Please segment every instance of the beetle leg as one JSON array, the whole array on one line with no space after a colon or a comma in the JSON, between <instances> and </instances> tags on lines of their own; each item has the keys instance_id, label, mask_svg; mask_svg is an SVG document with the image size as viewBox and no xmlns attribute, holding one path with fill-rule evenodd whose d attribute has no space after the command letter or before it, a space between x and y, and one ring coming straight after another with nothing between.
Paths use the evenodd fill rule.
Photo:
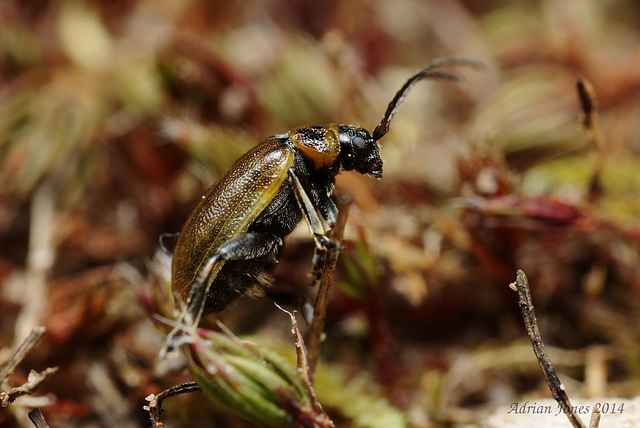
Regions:
<instances>
[{"instance_id":1,"label":"beetle leg","mask_svg":"<svg viewBox=\"0 0 640 428\"><path fill-rule=\"evenodd\" d=\"M320 211L327 223L330 228L334 227L337 220L338 211L335 204L328 193L323 192L319 192L319 205Z\"/></svg>"},{"instance_id":2,"label":"beetle leg","mask_svg":"<svg viewBox=\"0 0 640 428\"><path fill-rule=\"evenodd\" d=\"M311 271L311 275L314 281L319 280L324 264L324 262L327 251L336 250L340 252L343 248L326 236L327 231L321 219L317 209L308 195L299 179L293 170L289 168L289 172L297 202L309 226L311 234L314 238L316 245L313 261L313 266ZM337 211L332 201L330 201L335 211ZM328 211L332 211L329 207Z\"/></svg>"},{"instance_id":3,"label":"beetle leg","mask_svg":"<svg viewBox=\"0 0 640 428\"><path fill-rule=\"evenodd\" d=\"M204 309L207 294L209 286L209 278L215 265L222 259L219 254L215 254L214 256L208 259L205 265L200 271L193 285L187 306L180 316L178 325L168 334L165 344L160 353L163 357L172 352L180 345L184 342L182 332L186 325L194 327L198 325Z\"/></svg>"},{"instance_id":4,"label":"beetle leg","mask_svg":"<svg viewBox=\"0 0 640 428\"><path fill-rule=\"evenodd\" d=\"M205 265L199 272L195 282L194 282L187 306L187 322L193 321L193 325L198 325L204 309L207 295L211 284L210 277L214 267L217 263L223 259L219 253L208 259ZM190 321L189 317L193 317Z\"/></svg>"},{"instance_id":5,"label":"beetle leg","mask_svg":"<svg viewBox=\"0 0 640 428\"><path fill-rule=\"evenodd\" d=\"M232 239L221 246L217 254L221 256L223 260L244 260L251 259L277 252L283 245L283 240L278 236L269 233L259 232L249 232Z\"/></svg>"},{"instance_id":6,"label":"beetle leg","mask_svg":"<svg viewBox=\"0 0 640 428\"><path fill-rule=\"evenodd\" d=\"M309 226L311 234L314 238L317 249L326 249L331 246L329 238L327 238L326 233L327 231L321 219L317 209L314 205L299 179L293 170L290 168L288 172L291 179L296 200Z\"/></svg>"},{"instance_id":7,"label":"beetle leg","mask_svg":"<svg viewBox=\"0 0 640 428\"><path fill-rule=\"evenodd\" d=\"M192 292L188 304L188 313L195 317L196 323L198 322L203 312L209 289L213 280L211 276L214 267L219 261L242 260L248 260L272 254L275 261L277 254L283 245L283 241L280 237L268 233L258 232L249 232L232 239L219 248L218 252L208 260L204 266L200 271L192 288Z\"/></svg>"},{"instance_id":8,"label":"beetle leg","mask_svg":"<svg viewBox=\"0 0 640 428\"><path fill-rule=\"evenodd\" d=\"M272 254L275 262L277 254L283 246L283 240L278 236L262 232L249 232L230 240L221 247L216 254L209 258L199 272L193 284L186 309L181 316L181 322L194 326L198 325L204 311L208 293L214 278L211 277L217 263L222 261L239 260L248 260ZM180 344L179 340L181 327L177 326L168 336L165 346L162 351L163 356L172 351Z\"/></svg>"}]
</instances>

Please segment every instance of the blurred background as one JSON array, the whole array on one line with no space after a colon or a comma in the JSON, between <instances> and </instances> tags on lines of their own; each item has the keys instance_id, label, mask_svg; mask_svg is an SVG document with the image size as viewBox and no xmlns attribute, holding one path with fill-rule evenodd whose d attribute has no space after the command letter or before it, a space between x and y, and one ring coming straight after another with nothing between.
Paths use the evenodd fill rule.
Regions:
<instances>
[{"instance_id":1,"label":"blurred background","mask_svg":"<svg viewBox=\"0 0 640 428\"><path fill-rule=\"evenodd\" d=\"M483 61L485 70L455 69L466 81L460 86L434 81L417 84L400 109L382 145L384 176L380 181L349 172L339 176L336 193L354 198L333 294L316 386L319 399L339 427L432 427L480 424L494 406L550 397L525 333L514 292L507 287L521 268L528 274L543 338L571 397L634 397L640 388L640 3L632 0L502 1L443 0L341 1L266 0L247 2L188 0L5 0L0 3L0 363L6 360L34 326L45 325L47 334L2 387L22 385L30 369L60 368L32 395L0 411L0 426L31 426L25 413L39 406L52 427L148 427L144 397L190 378L185 372L158 364L164 336L152 314L162 311L154 297L152 259L163 233L177 233L202 194L240 155L266 137L306 124L345 123L373 129L404 80L437 57L454 56ZM232 332L293 356L289 319L266 298L246 297L221 316ZM304 224L289 239L275 275L274 288L314 294L308 285L313 243ZM167 426L248 427L196 393L165 402ZM575 82L580 75L590 81L598 100L598 126L587 132Z\"/></svg>"}]
</instances>

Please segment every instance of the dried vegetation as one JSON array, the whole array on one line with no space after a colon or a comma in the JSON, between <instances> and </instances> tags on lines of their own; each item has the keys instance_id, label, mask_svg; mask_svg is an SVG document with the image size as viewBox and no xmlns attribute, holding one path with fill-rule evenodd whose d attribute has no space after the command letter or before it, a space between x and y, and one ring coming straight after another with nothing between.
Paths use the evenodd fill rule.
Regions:
<instances>
[{"instance_id":1,"label":"dried vegetation","mask_svg":"<svg viewBox=\"0 0 640 428\"><path fill-rule=\"evenodd\" d=\"M466 83L461 87L439 82L420 83L400 110L382 148L386 171L381 182L349 173L338 177L338 191L354 198L326 323L326 336L315 382L316 397L338 427L432 427L481 422L490 407L550 396L526 338L513 291L508 288L519 268L527 273L548 352L572 397L634 397L640 389L640 6L634 0L509 2L435 1L225 2L194 0L0 1L0 363L10 360L16 347L40 324L47 328L43 338L3 380L2 392L28 384L29 370L47 374L37 391L29 391L0 411L0 426L32 426L26 412L38 406L51 427L149 426L145 397L192 378L187 372L157 360L165 329L152 315L163 310L150 263L162 233L177 232L200 195L238 156L261 139L302 124L351 123L373 129L400 83L437 56L462 56L485 62L485 71L461 71ZM289 319L267 299L248 297L224 314L223 321L232 332L295 359ZM248 426L196 392L165 401L166 426ZM304 228L292 235L275 274L275 287L306 291L313 245ZM584 76L597 96L597 123L586 129L575 79Z\"/></svg>"}]
</instances>

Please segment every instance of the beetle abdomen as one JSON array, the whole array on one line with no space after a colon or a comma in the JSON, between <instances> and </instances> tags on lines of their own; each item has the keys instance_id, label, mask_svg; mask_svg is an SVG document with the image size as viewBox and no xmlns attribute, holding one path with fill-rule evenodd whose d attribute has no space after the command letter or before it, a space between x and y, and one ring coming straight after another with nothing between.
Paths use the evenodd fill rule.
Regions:
<instances>
[{"instance_id":1,"label":"beetle abdomen","mask_svg":"<svg viewBox=\"0 0 640 428\"><path fill-rule=\"evenodd\" d=\"M293 163L294 157L293 150L281 140L275 139L263 142L244 155L208 190L187 221L177 242L173 257L172 276L173 290L179 292L187 301L193 284L206 262L217 253L222 245L247 232L249 227L272 200L281 188L288 176L287 172ZM209 280L213 281L225 262L218 262L209 276Z\"/></svg>"}]
</instances>

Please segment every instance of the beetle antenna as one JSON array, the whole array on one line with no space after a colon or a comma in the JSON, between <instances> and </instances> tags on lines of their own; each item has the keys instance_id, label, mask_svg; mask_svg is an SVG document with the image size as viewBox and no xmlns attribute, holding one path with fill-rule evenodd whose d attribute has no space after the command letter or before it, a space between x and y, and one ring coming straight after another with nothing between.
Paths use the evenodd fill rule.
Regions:
<instances>
[{"instance_id":1,"label":"beetle antenna","mask_svg":"<svg viewBox=\"0 0 640 428\"><path fill-rule=\"evenodd\" d=\"M460 58L440 58L435 60L428 66L415 74L407 80L391 101L380 123L377 125L372 134L374 141L380 140L389 130L390 123L397 110L404 100L405 96L418 81L428 78L444 80L459 84L463 81L459 76L437 70L442 67L451 65L472 67L477 69L482 67L482 64L476 61Z\"/></svg>"}]
</instances>

